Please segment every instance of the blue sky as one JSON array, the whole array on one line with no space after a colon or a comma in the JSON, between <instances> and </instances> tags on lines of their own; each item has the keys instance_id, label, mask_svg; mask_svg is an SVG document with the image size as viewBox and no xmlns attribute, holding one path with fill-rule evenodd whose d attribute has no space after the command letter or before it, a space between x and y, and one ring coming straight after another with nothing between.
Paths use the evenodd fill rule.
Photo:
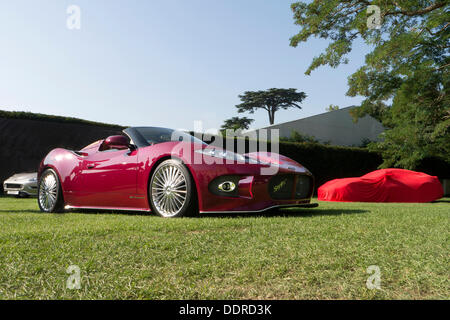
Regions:
<instances>
[{"instance_id":1,"label":"blue sky","mask_svg":"<svg viewBox=\"0 0 450 320\"><path fill-rule=\"evenodd\" d=\"M308 98L304 101L302 110L294 109L277 112L275 122L279 123L321 113L330 103L344 107L359 103L362 99L346 97L347 77L363 64L366 47L360 42L355 44L350 63L335 69L324 66L307 77L304 72L314 56L318 55L328 43L315 39L296 48L289 47L289 40L299 29L293 21L290 5L293 1L279 0L147 0L15 0L0 2L0 109L19 110L76 117L96 121L134 126L142 125L192 129L195 120L201 120L205 129L220 127L224 119L237 115L235 105L239 103L238 95L248 90L260 90L274 87L293 88L306 92ZM81 10L81 30L69 30L66 26L67 15L66 10L69 5L78 5ZM248 116L256 120L252 127L268 126L268 117L264 110Z\"/></svg>"}]
</instances>

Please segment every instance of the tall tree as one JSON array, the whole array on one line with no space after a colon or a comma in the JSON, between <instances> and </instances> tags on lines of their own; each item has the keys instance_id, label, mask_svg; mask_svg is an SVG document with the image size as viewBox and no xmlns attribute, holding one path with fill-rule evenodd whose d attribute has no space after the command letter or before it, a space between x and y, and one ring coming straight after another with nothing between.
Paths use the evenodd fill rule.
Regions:
<instances>
[{"instance_id":1,"label":"tall tree","mask_svg":"<svg viewBox=\"0 0 450 320\"><path fill-rule=\"evenodd\" d=\"M335 67L348 61L347 55L352 49L353 42L360 37L373 50L365 56L365 64L348 78L349 88L347 95L364 97L363 101L353 114L356 118L369 114L380 120L387 129L382 142L370 145L371 148L382 152L384 161L383 166L394 166L414 169L424 157L439 157L450 162L450 119L448 118L450 105L448 94L450 58L450 14L448 1L406 0L391 1L379 0L335 0L321 1L315 0L309 3L299 2L292 4L295 22L300 26L300 32L291 38L291 45L296 47L299 43L308 41L312 37L318 37L330 40L329 46L318 56L314 58L305 73L309 75L314 69L324 65Z\"/></svg>"},{"instance_id":2,"label":"tall tree","mask_svg":"<svg viewBox=\"0 0 450 320\"><path fill-rule=\"evenodd\" d=\"M306 98L306 94L303 92L297 92L297 89L292 88L286 89L276 88L272 88L264 91L247 91L242 95L238 95L242 102L241 104L236 105L239 113L248 112L252 114L259 109L263 109L268 112L270 125L273 125L275 118L275 112L281 109L285 110L293 107L301 109L300 103Z\"/></svg>"},{"instance_id":3,"label":"tall tree","mask_svg":"<svg viewBox=\"0 0 450 320\"><path fill-rule=\"evenodd\" d=\"M250 119L246 117L238 118L240 117L232 117L232 118L225 120L223 125L221 127L222 130L230 129L235 130L244 130L249 129L250 125L254 120L255 119Z\"/></svg>"}]
</instances>

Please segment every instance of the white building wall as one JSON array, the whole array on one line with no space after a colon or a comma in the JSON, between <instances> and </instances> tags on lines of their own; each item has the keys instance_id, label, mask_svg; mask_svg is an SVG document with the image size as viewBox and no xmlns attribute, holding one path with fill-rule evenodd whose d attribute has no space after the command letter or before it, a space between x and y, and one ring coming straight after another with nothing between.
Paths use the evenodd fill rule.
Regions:
<instances>
[{"instance_id":1,"label":"white building wall","mask_svg":"<svg viewBox=\"0 0 450 320\"><path fill-rule=\"evenodd\" d=\"M355 123L349 112L353 107L345 108L301 119L270 126L263 129L279 129L280 137L290 137L293 130L306 135L313 136L321 142L329 142L333 145L352 146L356 146L360 145L364 139L368 139L372 141L379 141L379 134L385 130L380 122L372 117L368 116L361 118Z\"/></svg>"}]
</instances>

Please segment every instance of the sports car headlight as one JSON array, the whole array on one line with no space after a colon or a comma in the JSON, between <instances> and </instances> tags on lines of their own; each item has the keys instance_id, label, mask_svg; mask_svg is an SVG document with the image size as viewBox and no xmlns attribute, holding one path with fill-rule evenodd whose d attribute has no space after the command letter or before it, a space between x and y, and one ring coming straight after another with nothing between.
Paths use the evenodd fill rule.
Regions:
<instances>
[{"instance_id":1,"label":"sports car headlight","mask_svg":"<svg viewBox=\"0 0 450 320\"><path fill-rule=\"evenodd\" d=\"M203 149L195 150L196 153L200 153L211 157L221 158L227 160L231 160L244 163L258 164L262 163L257 160L232 152L225 150L217 150L213 148L207 148Z\"/></svg>"}]
</instances>

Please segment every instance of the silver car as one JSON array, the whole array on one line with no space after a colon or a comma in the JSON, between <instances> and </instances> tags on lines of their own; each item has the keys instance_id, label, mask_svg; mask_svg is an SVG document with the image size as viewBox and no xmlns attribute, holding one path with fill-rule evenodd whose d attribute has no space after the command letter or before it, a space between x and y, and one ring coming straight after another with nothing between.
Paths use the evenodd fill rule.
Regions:
<instances>
[{"instance_id":1,"label":"silver car","mask_svg":"<svg viewBox=\"0 0 450 320\"><path fill-rule=\"evenodd\" d=\"M19 197L37 196L37 173L18 173L20 174L15 174L6 180L4 182L3 186L5 194L12 195Z\"/></svg>"}]
</instances>

